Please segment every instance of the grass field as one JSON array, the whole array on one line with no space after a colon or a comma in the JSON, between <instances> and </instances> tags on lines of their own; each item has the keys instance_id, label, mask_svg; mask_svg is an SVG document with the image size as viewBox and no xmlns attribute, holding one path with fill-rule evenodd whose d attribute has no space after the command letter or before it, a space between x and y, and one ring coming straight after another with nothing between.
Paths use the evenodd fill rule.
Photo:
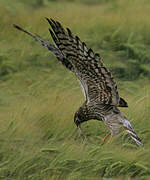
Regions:
<instances>
[{"instance_id":1,"label":"grass field","mask_svg":"<svg viewBox=\"0 0 150 180\"><path fill-rule=\"evenodd\" d=\"M14 0L13 3L9 0L1 0L0 7L0 14L1 18L0 31L0 113L0 180L111 180L150 180L150 125L149 121L150 113L150 35L150 13L150 2L147 0L140 1L140 0L103 1L93 0L55 1L41 0L25 1ZM129 108L121 109L131 122L133 127L144 143L144 148L138 147L125 132L121 132L110 144L100 145L101 140L109 130L105 126L104 124L97 121L91 121L83 124L83 129L87 137L87 141L79 138L73 120L74 114L83 102L84 98L74 75L59 64L54 56L36 42L13 28L12 24L14 23L19 25L30 31L38 34L51 42L48 30L48 25L43 17L51 17L58 20L68 27L83 40L96 52L100 53L106 66L111 70L118 84L120 95L125 98L129 105Z\"/></svg>"}]
</instances>

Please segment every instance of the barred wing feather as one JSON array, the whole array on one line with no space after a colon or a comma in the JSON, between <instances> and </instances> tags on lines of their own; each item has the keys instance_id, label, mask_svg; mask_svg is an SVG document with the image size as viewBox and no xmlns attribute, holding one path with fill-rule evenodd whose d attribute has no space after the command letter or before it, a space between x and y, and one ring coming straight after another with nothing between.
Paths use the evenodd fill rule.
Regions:
<instances>
[{"instance_id":1,"label":"barred wing feather","mask_svg":"<svg viewBox=\"0 0 150 180\"><path fill-rule=\"evenodd\" d=\"M122 107L128 107L126 101L122 98L120 98L117 90L117 86L110 72L106 68L103 64L100 57L98 53L94 53L92 49L88 49L85 43L80 40L78 36L73 35L69 28L64 29L60 23L51 19L46 18L48 21L52 29L53 30L49 29L51 35L56 45L55 46L45 41L40 37L25 30L17 25L14 24L14 27L30 36L41 43L45 47L56 55L57 59L68 69L75 73L78 79L82 89L87 102L95 102L103 104L107 104Z\"/></svg>"},{"instance_id":2,"label":"barred wing feather","mask_svg":"<svg viewBox=\"0 0 150 180\"><path fill-rule=\"evenodd\" d=\"M64 56L71 65L72 66L72 70L76 75L84 92L87 102L97 101L103 104L108 104L118 106L120 105L120 101L125 105L126 102L121 98L120 100L120 98L117 90L117 86L111 74L106 68L103 64L99 55L99 54L93 52L92 49L88 49L85 43L80 40L78 36L74 36L70 30L68 28L65 30L60 23L51 19L47 19L52 29L50 32L54 41L59 49L60 49Z\"/></svg>"}]
</instances>

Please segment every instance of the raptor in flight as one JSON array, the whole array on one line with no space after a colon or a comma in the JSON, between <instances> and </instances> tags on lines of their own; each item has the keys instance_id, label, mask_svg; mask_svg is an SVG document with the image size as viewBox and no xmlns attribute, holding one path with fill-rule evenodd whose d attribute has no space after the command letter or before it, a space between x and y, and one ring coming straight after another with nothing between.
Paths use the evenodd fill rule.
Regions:
<instances>
[{"instance_id":1,"label":"raptor in flight","mask_svg":"<svg viewBox=\"0 0 150 180\"><path fill-rule=\"evenodd\" d=\"M110 138L116 135L120 132L120 128L123 127L129 134L134 141L139 145L143 145L140 139L134 131L130 123L127 119L117 107L129 107L124 99L120 97L117 88L117 86L111 74L104 65L101 59L99 54L93 52L93 50L88 48L85 43L80 40L78 36L73 35L69 28L64 29L62 25L57 21L50 19L46 18L51 27L49 30L51 36L55 43L55 45L50 44L38 36L31 33L23 29L17 25L13 26L19 30L20 30L29 35L37 41L38 41L45 47L49 50L54 53L57 58L64 66L75 74L81 86L83 93L85 97L85 101L75 114L74 121L78 128L80 129L81 124L86 121L93 119L103 121L108 128L110 129L110 133L103 139L103 143L105 141L106 137L110 136Z\"/></svg>"}]
</instances>

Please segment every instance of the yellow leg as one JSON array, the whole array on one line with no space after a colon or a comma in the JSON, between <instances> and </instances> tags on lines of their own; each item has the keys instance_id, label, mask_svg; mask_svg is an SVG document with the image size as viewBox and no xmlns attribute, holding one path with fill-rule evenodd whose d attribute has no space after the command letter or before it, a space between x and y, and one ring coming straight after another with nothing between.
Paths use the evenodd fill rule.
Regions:
<instances>
[{"instance_id":1,"label":"yellow leg","mask_svg":"<svg viewBox=\"0 0 150 180\"><path fill-rule=\"evenodd\" d=\"M105 143L107 144L111 142L113 136L111 135L107 142Z\"/></svg>"},{"instance_id":2,"label":"yellow leg","mask_svg":"<svg viewBox=\"0 0 150 180\"><path fill-rule=\"evenodd\" d=\"M112 134L110 133L109 133L102 139L101 144L104 144L107 138L108 137Z\"/></svg>"}]
</instances>

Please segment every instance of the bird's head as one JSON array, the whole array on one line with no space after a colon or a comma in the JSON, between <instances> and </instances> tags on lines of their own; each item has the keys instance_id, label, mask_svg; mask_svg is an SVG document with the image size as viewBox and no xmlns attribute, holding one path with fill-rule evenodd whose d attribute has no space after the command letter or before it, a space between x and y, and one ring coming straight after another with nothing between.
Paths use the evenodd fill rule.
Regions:
<instances>
[{"instance_id":1,"label":"bird's head","mask_svg":"<svg viewBox=\"0 0 150 180\"><path fill-rule=\"evenodd\" d=\"M79 112L77 111L74 116L74 123L75 123L77 127L81 124L81 118Z\"/></svg>"},{"instance_id":2,"label":"bird's head","mask_svg":"<svg viewBox=\"0 0 150 180\"><path fill-rule=\"evenodd\" d=\"M86 121L86 116L82 108L78 108L80 109L75 113L74 119L74 123L75 123L77 127L83 122Z\"/></svg>"}]
</instances>

